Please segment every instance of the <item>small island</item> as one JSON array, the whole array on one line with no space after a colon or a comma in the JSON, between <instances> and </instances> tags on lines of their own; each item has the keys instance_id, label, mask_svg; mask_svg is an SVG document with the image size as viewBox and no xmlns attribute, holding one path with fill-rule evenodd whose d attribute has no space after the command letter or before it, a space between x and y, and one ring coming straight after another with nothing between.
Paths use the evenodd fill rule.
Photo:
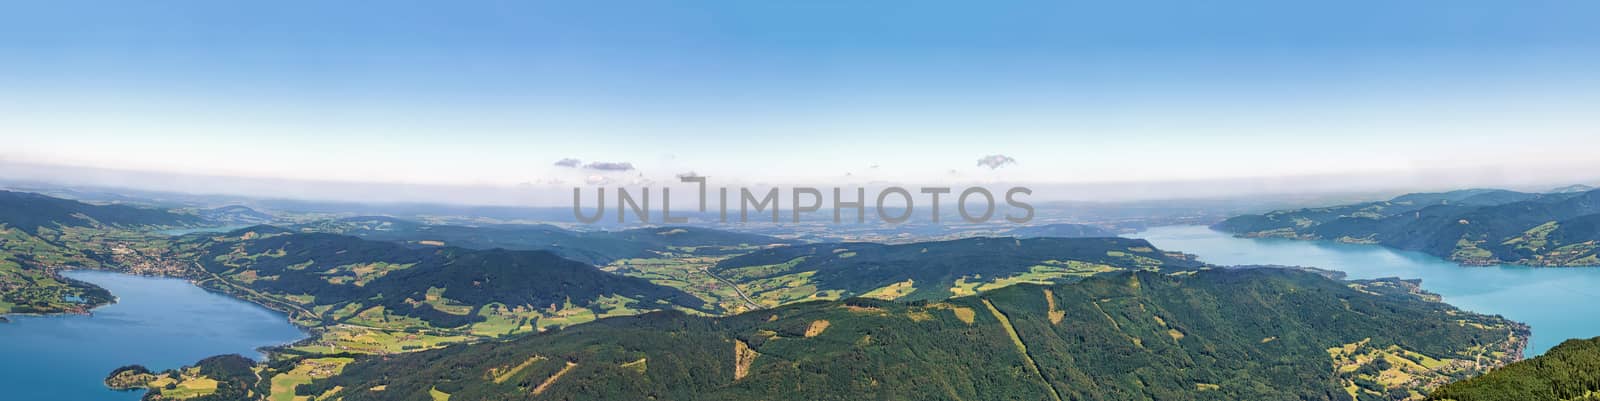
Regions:
<instances>
[{"instance_id":1,"label":"small island","mask_svg":"<svg viewBox=\"0 0 1600 401\"><path fill-rule=\"evenodd\" d=\"M104 381L107 387L116 390L132 390L144 388L150 383L158 378L145 367L141 365L127 365L113 370Z\"/></svg>"}]
</instances>

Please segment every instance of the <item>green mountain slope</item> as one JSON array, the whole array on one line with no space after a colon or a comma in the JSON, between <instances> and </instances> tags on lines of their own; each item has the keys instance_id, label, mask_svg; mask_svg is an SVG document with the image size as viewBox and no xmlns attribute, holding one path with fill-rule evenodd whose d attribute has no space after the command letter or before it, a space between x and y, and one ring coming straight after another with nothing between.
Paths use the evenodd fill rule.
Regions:
<instances>
[{"instance_id":1,"label":"green mountain slope","mask_svg":"<svg viewBox=\"0 0 1600 401\"><path fill-rule=\"evenodd\" d=\"M1237 216L1215 225L1216 229L1252 237L1278 237L1380 244L1400 249L1421 251L1465 264L1508 263L1541 266L1600 266L1599 250L1600 191L1535 194L1496 190L1467 190L1446 193L1405 195L1388 201L1320 208L1276 211L1260 215Z\"/></svg>"},{"instance_id":2,"label":"green mountain slope","mask_svg":"<svg viewBox=\"0 0 1600 401\"><path fill-rule=\"evenodd\" d=\"M301 225L302 230L350 235L372 240L402 242L420 245L444 245L475 249L547 250L567 258L597 265L604 265L620 259L653 257L655 253L684 248L734 248L784 243L788 241L760 235L737 233L694 227L670 227L609 231L580 232L549 225L515 225L511 224L476 226L434 225L386 217L358 217Z\"/></svg>"},{"instance_id":3,"label":"green mountain slope","mask_svg":"<svg viewBox=\"0 0 1600 401\"><path fill-rule=\"evenodd\" d=\"M380 358L360 358L336 375L296 387L295 393L342 400L511 400L972 400L976 399L1081 400L1370 400L1412 396L1453 378L1466 377L1517 358L1526 335L1525 327L1500 318L1467 313L1419 295L1411 284L1394 280L1342 282L1311 273L1272 269L1249 269L1170 274L1130 272L1052 286L1018 285L971 297L911 304L869 299L806 303L722 318L694 317L670 311L610 319L510 341L473 344ZM290 371L290 362L262 371L268 377Z\"/></svg>"},{"instance_id":4,"label":"green mountain slope","mask_svg":"<svg viewBox=\"0 0 1600 401\"><path fill-rule=\"evenodd\" d=\"M200 284L290 312L295 319L307 325L350 325L405 329L426 328L457 328L467 325L488 324L495 335L587 321L601 315L676 308L705 309L703 301L675 289L654 285L645 280L609 274L585 263L569 260L545 251L478 250L450 247L414 248L402 244L324 233L296 233L270 226L259 226L214 236L199 236L181 246L187 249L183 259L198 260L203 269Z\"/></svg>"},{"instance_id":5,"label":"green mountain slope","mask_svg":"<svg viewBox=\"0 0 1600 401\"><path fill-rule=\"evenodd\" d=\"M174 213L165 210L141 208L124 205L96 205L30 193L6 191L0 190L0 222L11 228L19 229L29 234L39 234L41 229L59 229L67 227L103 227L134 228L183 226L204 223L199 217Z\"/></svg>"},{"instance_id":6,"label":"green mountain slope","mask_svg":"<svg viewBox=\"0 0 1600 401\"><path fill-rule=\"evenodd\" d=\"M958 240L891 245L872 243L827 243L768 248L721 261L708 270L739 285L753 297L770 306L810 297L841 298L859 295L899 300L936 300L1022 282L1045 283L1071 281L1102 273L1129 269L1178 272L1203 266L1181 254L1164 252L1139 239L1111 238L969 238Z\"/></svg>"},{"instance_id":7,"label":"green mountain slope","mask_svg":"<svg viewBox=\"0 0 1600 401\"><path fill-rule=\"evenodd\" d=\"M1452 401L1573 401L1600 400L1600 337L1584 340L1568 340L1535 358L1515 363L1495 370L1485 375L1447 385L1430 394L1429 400Z\"/></svg>"}]
</instances>

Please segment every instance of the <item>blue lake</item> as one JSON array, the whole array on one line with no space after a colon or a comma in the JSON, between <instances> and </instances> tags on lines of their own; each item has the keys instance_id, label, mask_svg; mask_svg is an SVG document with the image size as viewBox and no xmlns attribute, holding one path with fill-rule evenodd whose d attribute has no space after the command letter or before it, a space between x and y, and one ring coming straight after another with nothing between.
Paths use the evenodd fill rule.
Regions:
<instances>
[{"instance_id":1,"label":"blue lake","mask_svg":"<svg viewBox=\"0 0 1600 401\"><path fill-rule=\"evenodd\" d=\"M208 292L179 279L153 278L105 272L76 271L64 273L69 277L100 285L119 298L118 303L95 309L92 316L76 315L46 316L10 316L11 323L0 323L0 388L4 388L5 399L69 401L137 400L143 392L116 392L105 388L101 381L112 369L129 364L141 364L153 370L176 368L213 355L236 353L260 359L259 347L289 343L305 337L305 333L289 323L283 314L222 295Z\"/></svg>"},{"instance_id":2,"label":"blue lake","mask_svg":"<svg viewBox=\"0 0 1600 401\"><path fill-rule=\"evenodd\" d=\"M1470 311L1499 315L1531 325L1534 333L1526 355L1537 355L1567 339L1600 337L1600 267L1582 268L1538 268L1511 266L1465 267L1424 253L1394 250L1375 245L1341 244L1333 242L1238 238L1200 226L1155 227L1130 236L1148 240L1161 249L1196 254L1202 261L1219 265L1270 264L1304 266L1343 271L1352 279L1395 277L1422 280L1423 289L1443 296L1445 302Z\"/></svg>"}]
</instances>

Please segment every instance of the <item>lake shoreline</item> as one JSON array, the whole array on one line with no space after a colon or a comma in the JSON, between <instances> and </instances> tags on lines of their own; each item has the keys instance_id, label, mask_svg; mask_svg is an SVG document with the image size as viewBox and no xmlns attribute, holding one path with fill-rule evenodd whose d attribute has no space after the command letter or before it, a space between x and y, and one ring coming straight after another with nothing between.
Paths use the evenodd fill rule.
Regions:
<instances>
[{"instance_id":1,"label":"lake shoreline","mask_svg":"<svg viewBox=\"0 0 1600 401\"><path fill-rule=\"evenodd\" d=\"M6 385L17 399L41 399L131 401L141 398L138 391L111 391L104 384L107 373L121 366L136 364L162 370L187 366L198 360L217 355L238 354L257 361L270 360L274 347L291 344L309 336L301 327L288 323L284 314L234 297L206 290L185 279L79 268L62 274L95 284L115 293L116 302L95 308L90 314L50 314L15 318L13 324L0 327L0 352L12 363L0 363L0 385Z\"/></svg>"},{"instance_id":2,"label":"lake shoreline","mask_svg":"<svg viewBox=\"0 0 1600 401\"><path fill-rule=\"evenodd\" d=\"M114 305L120 302L120 297L103 286L86 280L70 277L66 274L77 272L106 273L146 278L180 280L204 291L247 303L284 315L284 321L300 329L308 337L287 343L264 346L259 351L270 356L271 349L292 346L314 336L311 330L316 326L304 326L297 323L291 318L292 311L280 309L279 305L264 303L254 299L239 296L232 292L221 289L201 285L201 281L190 277L96 269L70 268L68 269L58 269L51 272L52 276L59 280L68 280L84 283L105 290L113 296L109 301L86 306L80 311L34 312L14 312L0 313L0 324L12 322L11 317L49 318L54 317L93 316L95 310Z\"/></svg>"},{"instance_id":3,"label":"lake shoreline","mask_svg":"<svg viewBox=\"0 0 1600 401\"><path fill-rule=\"evenodd\" d=\"M1265 239L1331 243L1353 245L1369 245L1402 252L1416 252L1435 257L1448 262L1454 263L1463 268L1508 266L1534 268L1564 269L1571 268L1581 269L1592 268L1600 268L1600 264L1588 265L1531 264L1509 262L1496 259L1470 260L1453 260L1443 256L1430 254L1419 250L1398 248L1376 242L1364 241L1348 241L1337 239L1288 235L1266 235L1246 232L1242 233L1226 231L1212 226L1204 226L1211 230L1226 234L1238 239ZM1178 227L1176 226L1160 226L1149 228L1168 227Z\"/></svg>"},{"instance_id":4,"label":"lake shoreline","mask_svg":"<svg viewBox=\"0 0 1600 401\"><path fill-rule=\"evenodd\" d=\"M84 316L93 316L94 310L117 304L121 300L112 292L110 300L85 307L80 311L36 312L11 312L0 314L0 323L10 323L9 317L13 316L38 318ZM66 276L65 273L82 271L115 273L122 274L135 275L130 273L123 273L105 270L83 269L58 269L50 272L52 277L56 279L84 283L106 291L110 294L110 290L94 283Z\"/></svg>"},{"instance_id":5,"label":"lake shoreline","mask_svg":"<svg viewBox=\"0 0 1600 401\"><path fill-rule=\"evenodd\" d=\"M313 337L314 333L310 332L311 327L298 325L288 316L288 312L248 299L236 296L234 294L200 285L198 280L188 278L154 274L145 274L108 270L86 269L61 269L53 273L59 278L78 281L90 284L105 289L99 284L86 280L65 276L69 273L82 272L114 274L135 277L183 281L196 288L231 299L257 306L270 311L284 315L284 322L299 329L305 337L290 342L261 346L255 350L269 359L276 349L295 345ZM93 317L96 310L116 305L121 302L121 298L113 293L110 301L91 306L82 311L71 311L40 313L33 312L13 313L0 314L0 323L13 323L8 317L49 318Z\"/></svg>"},{"instance_id":6,"label":"lake shoreline","mask_svg":"<svg viewBox=\"0 0 1600 401\"><path fill-rule=\"evenodd\" d=\"M1538 356L1562 341L1573 338L1589 338L1600 335L1600 322L1582 317L1600 315L1600 294L1587 290L1600 286L1600 269L1547 267L1503 264L1488 266L1464 266L1434 255L1373 244L1354 244L1324 240L1304 240L1285 238L1249 238L1199 225L1153 227L1129 236L1148 240L1158 247L1197 255L1201 261L1216 265L1298 265L1343 272L1353 279L1373 279L1387 277L1422 280L1422 288L1441 297L1443 301L1463 311L1502 316L1531 326L1524 357Z\"/></svg>"}]
</instances>

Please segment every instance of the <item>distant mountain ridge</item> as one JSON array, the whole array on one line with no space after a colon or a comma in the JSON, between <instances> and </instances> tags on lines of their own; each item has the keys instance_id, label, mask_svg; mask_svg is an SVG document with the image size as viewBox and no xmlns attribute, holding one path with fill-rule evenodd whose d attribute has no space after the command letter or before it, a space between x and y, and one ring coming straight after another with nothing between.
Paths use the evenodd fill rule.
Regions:
<instances>
[{"instance_id":1,"label":"distant mountain ridge","mask_svg":"<svg viewBox=\"0 0 1600 401\"><path fill-rule=\"evenodd\" d=\"M273 222L276 218L270 214L264 213L248 207L240 205L232 205L214 208L198 210L196 214L205 219L217 223L234 225L257 224L265 224Z\"/></svg>"},{"instance_id":2,"label":"distant mountain ridge","mask_svg":"<svg viewBox=\"0 0 1600 401\"><path fill-rule=\"evenodd\" d=\"M1575 193L1592 191L1597 189L1596 187L1588 185L1576 184L1549 190L1548 193Z\"/></svg>"},{"instance_id":3,"label":"distant mountain ridge","mask_svg":"<svg viewBox=\"0 0 1600 401\"><path fill-rule=\"evenodd\" d=\"M1118 233L1109 229L1091 225L1079 224L1057 223L1022 227L1006 231L1004 234L1021 238L1051 237L1064 238L1083 238L1106 237L1117 237Z\"/></svg>"},{"instance_id":4,"label":"distant mountain ridge","mask_svg":"<svg viewBox=\"0 0 1600 401\"><path fill-rule=\"evenodd\" d=\"M81 227L98 227L138 228L184 226L201 224L205 221L197 216L174 213L166 210L143 208L117 204L97 205L31 193L0 190L0 223L37 235L42 228Z\"/></svg>"},{"instance_id":5,"label":"distant mountain ridge","mask_svg":"<svg viewBox=\"0 0 1600 401\"><path fill-rule=\"evenodd\" d=\"M1596 253L1600 239L1600 191L1534 194L1502 190L1475 189L1440 193L1407 194L1390 200L1329 207L1276 211L1264 214L1237 216L1212 226L1217 229L1249 237L1277 237L1380 244L1400 249L1420 251L1470 265L1505 263L1540 266L1600 266Z\"/></svg>"},{"instance_id":6,"label":"distant mountain ridge","mask_svg":"<svg viewBox=\"0 0 1600 401\"><path fill-rule=\"evenodd\" d=\"M368 216L341 219L297 226L301 230L336 233L374 240L403 242L418 245L438 246L442 245L476 249L547 250L567 258L597 265L604 265L620 259L650 257L653 251L665 251L672 247L693 247L779 244L792 242L762 235L738 233L695 227L670 227L643 228L614 231L574 231L547 224L497 224L478 226L436 225L389 217Z\"/></svg>"}]
</instances>

